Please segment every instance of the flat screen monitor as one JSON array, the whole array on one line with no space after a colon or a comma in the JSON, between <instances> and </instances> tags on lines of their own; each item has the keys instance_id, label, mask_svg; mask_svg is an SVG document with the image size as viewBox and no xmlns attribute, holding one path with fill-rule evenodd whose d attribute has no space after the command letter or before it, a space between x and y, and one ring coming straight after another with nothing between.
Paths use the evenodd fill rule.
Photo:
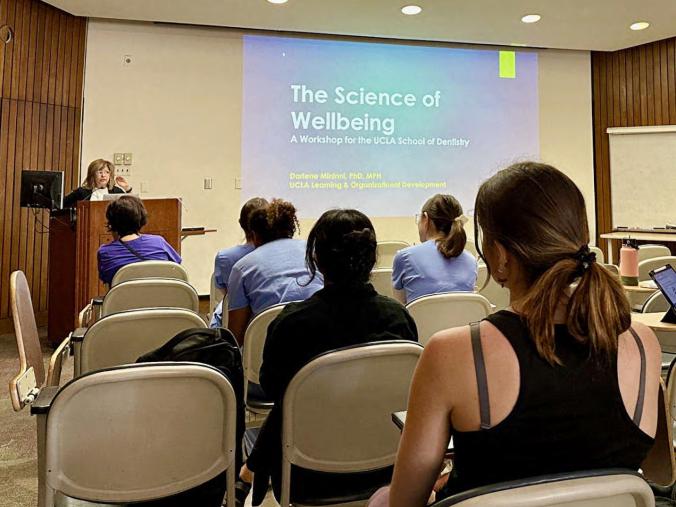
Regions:
<instances>
[{"instance_id":1,"label":"flat screen monitor","mask_svg":"<svg viewBox=\"0 0 676 507\"><path fill-rule=\"evenodd\" d=\"M43 171L23 170L21 177L21 191L20 206L31 208L62 209L63 205L63 195L64 191L63 172L57 171Z\"/></svg>"}]
</instances>

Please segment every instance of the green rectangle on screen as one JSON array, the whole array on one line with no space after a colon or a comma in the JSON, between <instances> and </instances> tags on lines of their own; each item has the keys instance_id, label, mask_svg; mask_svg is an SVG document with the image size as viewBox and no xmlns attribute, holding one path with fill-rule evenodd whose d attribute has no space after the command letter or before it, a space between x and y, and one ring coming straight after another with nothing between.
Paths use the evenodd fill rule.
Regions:
<instances>
[{"instance_id":1,"label":"green rectangle on screen","mask_svg":"<svg viewBox=\"0 0 676 507\"><path fill-rule=\"evenodd\" d=\"M509 78L514 79L516 76L516 53L513 51L499 51L499 78Z\"/></svg>"}]
</instances>

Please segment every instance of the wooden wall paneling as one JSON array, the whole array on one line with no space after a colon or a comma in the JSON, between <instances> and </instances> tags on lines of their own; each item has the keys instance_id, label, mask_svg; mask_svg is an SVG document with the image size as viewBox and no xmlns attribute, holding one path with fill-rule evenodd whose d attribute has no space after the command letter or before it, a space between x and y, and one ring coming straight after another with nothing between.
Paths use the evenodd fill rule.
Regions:
<instances>
[{"instance_id":1,"label":"wooden wall paneling","mask_svg":"<svg viewBox=\"0 0 676 507\"><path fill-rule=\"evenodd\" d=\"M20 195L20 177L22 169L64 171L64 186L67 191L77 185L81 134L81 112L86 36L86 19L72 16L38 0L0 0L0 23L10 26L15 34L10 44L0 44L0 185L3 189L3 199L0 203L0 330L8 330L9 304L9 274L16 269L21 269L26 273L39 321L44 322L47 306L47 290L48 234L43 230L48 224L48 212L21 209L19 205Z\"/></svg>"},{"instance_id":2,"label":"wooden wall paneling","mask_svg":"<svg viewBox=\"0 0 676 507\"><path fill-rule=\"evenodd\" d=\"M592 52L592 90L595 180L596 189L597 233L610 232L612 225L611 195L610 186L611 180L609 154L609 139L605 130L609 127L659 125L676 124L676 37L661 41L615 52ZM597 243L605 248L605 243L596 238Z\"/></svg>"}]
</instances>

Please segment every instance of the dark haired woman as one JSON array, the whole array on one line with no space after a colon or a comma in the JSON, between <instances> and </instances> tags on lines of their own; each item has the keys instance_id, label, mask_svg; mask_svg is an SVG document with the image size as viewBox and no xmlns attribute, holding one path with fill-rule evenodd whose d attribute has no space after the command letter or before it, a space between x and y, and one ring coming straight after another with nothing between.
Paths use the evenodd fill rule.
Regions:
<instances>
[{"instance_id":1,"label":"dark haired woman","mask_svg":"<svg viewBox=\"0 0 676 507\"><path fill-rule=\"evenodd\" d=\"M245 243L220 250L215 257L214 270L214 281L216 286L224 291L227 296L228 286L228 280L234 264L246 255L252 252L255 248L253 240L253 234L250 225L250 219L252 214L255 210L264 208L269 204L267 200L259 197L255 197L248 200L242 207L240 211L239 224L245 235ZM215 309L209 326L213 328L222 327L223 304L222 300Z\"/></svg>"},{"instance_id":2,"label":"dark haired woman","mask_svg":"<svg viewBox=\"0 0 676 507\"><path fill-rule=\"evenodd\" d=\"M325 287L303 302L289 304L269 326L264 351L261 372L261 384L266 394L275 401L275 405L262 428L254 449L242 473L243 478L249 478L252 471L263 476L256 480L257 490L260 483L266 491L268 474L272 476L275 493L279 496L281 457L281 402L285 389L295 374L315 356L337 348L381 340L401 339L417 341L417 333L414 321L401 305L389 298L377 294L368 280L376 258L376 237L372 222L358 210L339 209L325 212L318 220L309 234L306 255L306 262L313 277L319 270L324 276ZM310 489L328 497L332 491L340 493L341 488L354 488L357 483L374 484L388 482L392 472L388 470L372 474L344 474L340 477L306 472L292 482L308 493ZM262 499L254 493L254 506Z\"/></svg>"},{"instance_id":3,"label":"dark haired woman","mask_svg":"<svg viewBox=\"0 0 676 507\"><path fill-rule=\"evenodd\" d=\"M465 250L466 236L464 229L465 218L460 204L453 196L437 194L426 202L417 218L419 236L422 243L400 250L395 256L393 263L393 285L395 298L404 304L426 295L441 293L463 291L474 292L477 275L477 262L473 255Z\"/></svg>"},{"instance_id":4,"label":"dark haired woman","mask_svg":"<svg viewBox=\"0 0 676 507\"><path fill-rule=\"evenodd\" d=\"M147 222L147 212L141 200L136 196L123 195L109 204L106 210L107 225L113 236L113 241L101 246L97 252L99 276L103 282L110 285L115 274L123 265L146 260L168 260L181 264L181 257L163 237L158 235L140 234L140 230Z\"/></svg>"},{"instance_id":5,"label":"dark haired woman","mask_svg":"<svg viewBox=\"0 0 676 507\"><path fill-rule=\"evenodd\" d=\"M299 226L296 216L296 209L291 203L280 199L273 199L269 204L261 206L252 211L249 218L249 226L255 250L237 261L232 268L228 281L228 327L242 345L248 321L265 309L276 304L307 299L324 285L321 276L310 279L304 260L306 242L302 240L292 239Z\"/></svg>"},{"instance_id":6,"label":"dark haired woman","mask_svg":"<svg viewBox=\"0 0 676 507\"><path fill-rule=\"evenodd\" d=\"M454 328L437 333L427 345L413 379L406 423L397 457L391 491L381 490L372 500L370 505L424 507L433 488L451 434L454 438L454 469L440 496L493 483L544 474L619 467L637 470L652 446L656 429L661 357L659 344L651 329L631 322L630 306L616 277L599 265L588 248L589 236L584 199L578 188L566 175L550 166L529 162L517 164L497 173L480 187L475 204L475 220L483 235L482 256L495 280L511 290L511 308L490 315L479 326ZM473 354L473 342L484 354Z\"/></svg>"}]
</instances>

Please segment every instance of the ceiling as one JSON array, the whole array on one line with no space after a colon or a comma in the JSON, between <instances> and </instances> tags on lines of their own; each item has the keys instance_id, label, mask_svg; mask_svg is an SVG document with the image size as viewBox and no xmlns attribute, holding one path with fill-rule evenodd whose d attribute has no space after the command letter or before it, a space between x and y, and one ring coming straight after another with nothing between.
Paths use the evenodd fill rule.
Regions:
<instances>
[{"instance_id":1,"label":"ceiling","mask_svg":"<svg viewBox=\"0 0 676 507\"><path fill-rule=\"evenodd\" d=\"M50 4L75 15L91 17L146 21L155 21L254 29L420 40L504 45L515 44L535 47L611 51L676 36L676 0L290 0L284 5L274 5L264 0L45 0ZM423 12L416 16L403 16L399 8L413 2L423 7ZM524 24L519 20L524 14L538 13L543 17L538 23ZM630 31L628 26L635 21L648 21L652 25L644 31Z\"/></svg>"}]
</instances>

